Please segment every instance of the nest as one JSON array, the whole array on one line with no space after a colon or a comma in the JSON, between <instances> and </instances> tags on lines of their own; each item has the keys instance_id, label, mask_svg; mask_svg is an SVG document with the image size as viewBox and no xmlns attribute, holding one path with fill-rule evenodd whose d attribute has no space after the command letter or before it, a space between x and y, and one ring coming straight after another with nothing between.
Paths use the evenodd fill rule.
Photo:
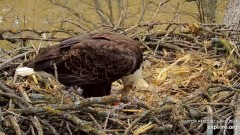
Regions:
<instances>
[{"instance_id":1,"label":"nest","mask_svg":"<svg viewBox=\"0 0 240 135\"><path fill-rule=\"evenodd\" d=\"M234 126L239 118L237 114L238 109L239 83L239 67L238 62L239 56L237 44L234 40L227 37L225 31L220 31L221 27L200 25L196 31L191 31L187 34L183 32L162 32L160 31L138 35L139 42L144 50L144 58L146 63L142 68L142 78L140 83L127 92L127 97L121 97L122 90L116 90L123 86L118 81L113 84L113 93L109 96L83 99L79 94L79 89L75 88L66 88L60 84L51 76L42 75L37 75L38 82L34 81L31 77L18 77L15 84L13 83L15 68L23 61L22 57L32 51L27 48L22 48L21 53L14 56L0 64L1 72L0 93L1 113L1 130L2 134L65 134L122 134L126 135L131 134L186 134L219 133L234 133Z\"/></svg>"}]
</instances>

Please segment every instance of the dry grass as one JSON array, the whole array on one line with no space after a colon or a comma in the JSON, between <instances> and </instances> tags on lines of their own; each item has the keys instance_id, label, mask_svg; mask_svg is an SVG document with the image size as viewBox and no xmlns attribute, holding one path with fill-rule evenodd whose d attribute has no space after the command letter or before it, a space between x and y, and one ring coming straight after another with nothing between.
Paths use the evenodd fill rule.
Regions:
<instances>
[{"instance_id":1,"label":"dry grass","mask_svg":"<svg viewBox=\"0 0 240 135\"><path fill-rule=\"evenodd\" d=\"M164 100L169 97L173 98L177 100L183 100L188 96L193 95L198 91L203 91L214 82L221 84L234 84L234 82L230 80L232 76L228 74L234 72L234 68L227 64L228 59L225 56L216 58L209 58L208 59L209 55L205 53L200 53L196 51L174 52L176 53L164 51L164 55L161 60L150 56L148 59L150 61L151 65L147 67L144 67L143 74L144 78L149 86L144 89L136 89L131 92L129 96L135 97L146 102L148 105L152 105L157 106Z\"/></svg>"}]
</instances>

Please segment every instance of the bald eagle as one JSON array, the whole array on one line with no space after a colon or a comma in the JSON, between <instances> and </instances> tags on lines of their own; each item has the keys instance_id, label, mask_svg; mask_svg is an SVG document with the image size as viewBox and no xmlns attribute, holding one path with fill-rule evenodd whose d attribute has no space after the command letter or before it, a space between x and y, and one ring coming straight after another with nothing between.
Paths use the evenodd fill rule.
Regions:
<instances>
[{"instance_id":1,"label":"bald eagle","mask_svg":"<svg viewBox=\"0 0 240 135\"><path fill-rule=\"evenodd\" d=\"M143 56L141 51L137 43L132 39L124 35L110 32L103 32L101 33L96 33L83 35L67 39L63 41L58 45L52 46L45 49L38 54L34 59L29 61L25 63L25 66L30 67L34 69L34 71L44 71L53 75L54 75L54 67L57 67L57 71L58 77L59 82L67 86L80 86L83 91L82 95L85 97L96 97L100 96L109 95L111 90L111 83L122 77L127 75L132 74L139 68L143 60Z\"/></svg>"}]
</instances>

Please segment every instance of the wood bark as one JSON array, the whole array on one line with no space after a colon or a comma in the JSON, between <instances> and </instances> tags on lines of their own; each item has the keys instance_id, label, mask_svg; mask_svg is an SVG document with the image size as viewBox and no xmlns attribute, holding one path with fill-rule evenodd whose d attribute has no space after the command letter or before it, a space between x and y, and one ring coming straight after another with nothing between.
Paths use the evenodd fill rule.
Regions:
<instances>
[{"instance_id":1,"label":"wood bark","mask_svg":"<svg viewBox=\"0 0 240 135\"><path fill-rule=\"evenodd\" d=\"M227 10L224 18L224 24L230 28L232 28L234 30L239 30L240 28L239 24L240 18L240 1L238 0L230 0L228 4Z\"/></svg>"}]
</instances>

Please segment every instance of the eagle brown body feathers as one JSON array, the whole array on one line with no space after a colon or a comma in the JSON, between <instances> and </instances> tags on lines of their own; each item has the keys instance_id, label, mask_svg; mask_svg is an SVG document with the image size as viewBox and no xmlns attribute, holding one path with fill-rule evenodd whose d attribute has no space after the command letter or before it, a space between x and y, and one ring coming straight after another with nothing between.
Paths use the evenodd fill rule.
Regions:
<instances>
[{"instance_id":1,"label":"eagle brown body feathers","mask_svg":"<svg viewBox=\"0 0 240 135\"><path fill-rule=\"evenodd\" d=\"M39 53L35 58L25 66L33 67L35 71L44 71L54 75L54 63L57 67L58 79L62 84L69 86L80 86L83 90L83 96L86 97L102 96L110 94L111 86L112 82L124 76L131 74L140 67L143 59L142 53L139 47L135 41L121 34L107 32L102 33L97 33L91 34L70 38L61 42L59 45L49 47Z\"/></svg>"}]
</instances>

